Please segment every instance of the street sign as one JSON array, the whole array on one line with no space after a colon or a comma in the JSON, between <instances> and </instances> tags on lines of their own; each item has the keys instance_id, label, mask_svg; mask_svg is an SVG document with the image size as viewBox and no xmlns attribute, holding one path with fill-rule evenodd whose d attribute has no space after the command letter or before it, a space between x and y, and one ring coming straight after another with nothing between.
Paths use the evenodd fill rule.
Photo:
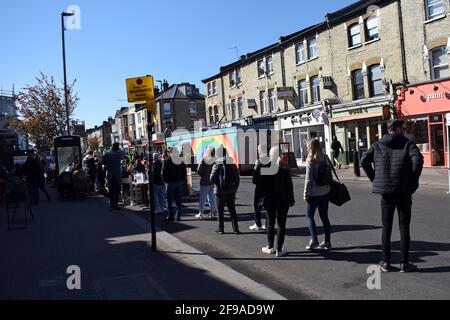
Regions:
<instances>
[{"instance_id":1,"label":"street sign","mask_svg":"<svg viewBox=\"0 0 450 320\"><path fill-rule=\"evenodd\" d=\"M128 98L128 102L132 103L139 102L143 102L153 100L153 102L155 98L154 93L154 82L152 76L144 76L146 77L131 78L126 80L127 94Z\"/></svg>"}]
</instances>

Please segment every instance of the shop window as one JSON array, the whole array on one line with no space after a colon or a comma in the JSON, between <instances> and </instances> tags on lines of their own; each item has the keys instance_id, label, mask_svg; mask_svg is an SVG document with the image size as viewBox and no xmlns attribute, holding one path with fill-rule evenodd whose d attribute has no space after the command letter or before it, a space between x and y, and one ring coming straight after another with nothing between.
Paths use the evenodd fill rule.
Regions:
<instances>
[{"instance_id":1,"label":"shop window","mask_svg":"<svg viewBox=\"0 0 450 320\"><path fill-rule=\"evenodd\" d=\"M407 120L406 126L406 130L405 135L412 141L417 144L421 152L429 152L430 150L429 141L428 136L429 138L428 125L428 118L424 117L425 118L412 118Z\"/></svg>"},{"instance_id":2,"label":"shop window","mask_svg":"<svg viewBox=\"0 0 450 320\"><path fill-rule=\"evenodd\" d=\"M448 50L446 46L442 46L444 47L439 47L431 51L431 67L432 79L438 79L445 78L450 76L449 67L449 65Z\"/></svg>"},{"instance_id":3,"label":"shop window","mask_svg":"<svg viewBox=\"0 0 450 320\"><path fill-rule=\"evenodd\" d=\"M356 70L352 72L352 78L353 94L354 100L364 99L365 98L364 81L362 70Z\"/></svg>"}]
</instances>

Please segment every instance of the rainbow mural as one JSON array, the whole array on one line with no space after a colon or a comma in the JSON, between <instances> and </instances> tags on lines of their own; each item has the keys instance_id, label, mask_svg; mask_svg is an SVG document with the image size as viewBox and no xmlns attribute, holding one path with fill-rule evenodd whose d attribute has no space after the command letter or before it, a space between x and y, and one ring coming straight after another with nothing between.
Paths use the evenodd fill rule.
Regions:
<instances>
[{"instance_id":1,"label":"rainbow mural","mask_svg":"<svg viewBox=\"0 0 450 320\"><path fill-rule=\"evenodd\" d=\"M204 155L208 147L213 147L217 150L222 145L226 148L230 157L233 158L234 163L237 165L239 164L238 152L237 147L237 137L235 133L233 134L225 134L203 137L193 138L191 144L192 151L196 158L199 164Z\"/></svg>"},{"instance_id":2,"label":"rainbow mural","mask_svg":"<svg viewBox=\"0 0 450 320\"><path fill-rule=\"evenodd\" d=\"M210 132L199 133L175 137L166 139L166 143L168 147L175 147L181 151L182 146L190 145L192 153L199 164L208 147L213 147L217 150L222 144L227 150L229 155L233 160L236 165L239 165L237 132L235 128L230 128L228 129L223 129L215 130L214 133Z\"/></svg>"}]
</instances>

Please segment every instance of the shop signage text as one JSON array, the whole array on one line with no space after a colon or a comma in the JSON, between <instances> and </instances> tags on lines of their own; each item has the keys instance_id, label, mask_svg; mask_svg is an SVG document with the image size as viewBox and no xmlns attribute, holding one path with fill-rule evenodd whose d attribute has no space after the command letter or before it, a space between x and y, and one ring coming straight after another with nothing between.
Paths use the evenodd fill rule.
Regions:
<instances>
[{"instance_id":1,"label":"shop signage text","mask_svg":"<svg viewBox=\"0 0 450 320\"><path fill-rule=\"evenodd\" d=\"M367 113L369 113L368 108L359 108L361 109L350 110L349 113L351 115L357 115Z\"/></svg>"},{"instance_id":2,"label":"shop signage text","mask_svg":"<svg viewBox=\"0 0 450 320\"><path fill-rule=\"evenodd\" d=\"M433 101L434 100L443 99L445 98L450 99L450 91L446 92L439 92L428 95L427 100L429 102Z\"/></svg>"}]
</instances>

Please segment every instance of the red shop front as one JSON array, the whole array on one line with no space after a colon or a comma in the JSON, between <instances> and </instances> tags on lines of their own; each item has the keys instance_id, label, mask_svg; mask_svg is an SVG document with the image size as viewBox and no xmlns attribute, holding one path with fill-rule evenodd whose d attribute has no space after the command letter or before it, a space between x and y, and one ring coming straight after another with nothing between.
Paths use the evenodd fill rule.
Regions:
<instances>
[{"instance_id":1,"label":"red shop front","mask_svg":"<svg viewBox=\"0 0 450 320\"><path fill-rule=\"evenodd\" d=\"M450 112L450 79L446 79L413 85L400 89L397 93L397 114L399 118L407 120L407 130L406 135L417 144L425 159L425 167L431 167L448 166L448 149L447 142L449 138L445 122L445 115Z\"/></svg>"}]
</instances>

